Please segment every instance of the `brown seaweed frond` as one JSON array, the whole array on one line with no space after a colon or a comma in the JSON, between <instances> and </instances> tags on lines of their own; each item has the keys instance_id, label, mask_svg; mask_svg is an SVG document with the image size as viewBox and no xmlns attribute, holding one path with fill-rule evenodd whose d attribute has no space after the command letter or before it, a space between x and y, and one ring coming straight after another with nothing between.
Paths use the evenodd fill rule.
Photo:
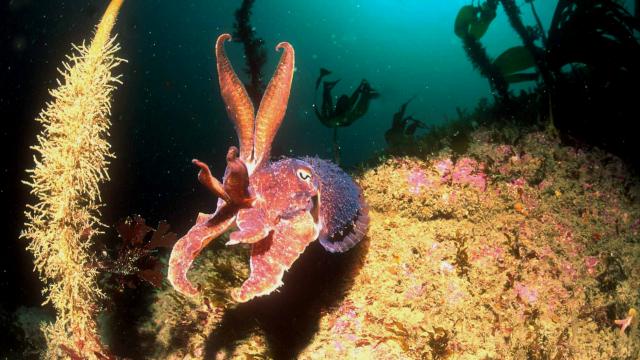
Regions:
<instances>
[{"instance_id":1,"label":"brown seaweed frond","mask_svg":"<svg viewBox=\"0 0 640 360\"><path fill-rule=\"evenodd\" d=\"M126 286L132 288L140 281L145 281L157 288L161 286L164 277L163 272L164 265L156 255L158 248L164 248L171 249L177 239L177 234L168 231L170 227L166 221L161 221L156 230L147 225L142 217L136 215L122 220L115 226L122 241L115 259L102 262L101 267L115 279L120 289Z\"/></svg>"}]
</instances>

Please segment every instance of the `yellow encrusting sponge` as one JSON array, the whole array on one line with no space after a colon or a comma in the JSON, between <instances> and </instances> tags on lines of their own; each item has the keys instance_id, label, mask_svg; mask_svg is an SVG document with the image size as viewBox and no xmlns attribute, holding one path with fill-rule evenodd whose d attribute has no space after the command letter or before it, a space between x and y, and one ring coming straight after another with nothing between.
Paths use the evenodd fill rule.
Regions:
<instances>
[{"instance_id":1,"label":"yellow encrusting sponge","mask_svg":"<svg viewBox=\"0 0 640 360\"><path fill-rule=\"evenodd\" d=\"M104 226L99 220L101 204L99 185L110 179L107 172L109 158L113 158L108 140L111 95L120 80L112 72L123 60L116 57L119 47L110 35L123 0L113 0L108 7L89 46L74 46L74 53L64 62L57 88L50 91L52 98L36 120L44 126L34 147L34 167L28 170L29 178L25 183L29 185L35 202L27 205L25 228L20 236L29 240L28 250L34 255L35 267L46 285L44 291L47 303L51 303L57 312L56 323L45 326L48 349L47 358L73 357L78 354L88 358L96 358L107 353L99 338L96 318L104 295L97 284L98 271L94 266L95 258L90 249L95 235L99 234Z\"/></svg>"}]
</instances>

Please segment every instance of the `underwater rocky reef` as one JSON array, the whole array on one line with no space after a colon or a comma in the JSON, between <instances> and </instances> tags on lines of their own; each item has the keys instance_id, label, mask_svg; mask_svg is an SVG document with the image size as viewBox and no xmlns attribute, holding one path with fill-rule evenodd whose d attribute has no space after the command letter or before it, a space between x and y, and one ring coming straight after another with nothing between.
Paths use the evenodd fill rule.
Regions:
<instances>
[{"instance_id":1,"label":"underwater rocky reef","mask_svg":"<svg viewBox=\"0 0 640 360\"><path fill-rule=\"evenodd\" d=\"M249 19L254 1L245 0L236 14L236 35L244 42L249 82L244 86L229 62L222 46L232 35L221 34L215 44L221 93L238 136L239 149L232 145L226 154L227 170L219 182L203 162L192 160L199 168L198 180L219 200L214 214L199 214L192 228L179 239L162 220L154 231L141 216L128 217L116 225L112 243L97 241L114 233L103 223L101 186L109 180L109 166L113 158L110 140L112 95L122 83L117 68L123 61L112 31L123 0L112 0L89 44L75 47L47 104L37 120L43 125L34 143L34 163L25 182L31 190L22 233L43 286L44 307L22 307L10 314L0 307L0 317L20 343L11 354L21 358L110 359L604 359L634 360L640 358L638 315L640 299L640 177L628 160L574 138L554 120L554 113L563 117L544 87L514 95L505 86L492 103L483 99L472 114L458 108L458 120L439 126L430 126L404 113L411 99L401 105L387 138L388 148L347 173L328 161L307 157L272 160L271 146L286 111L295 66L293 46L283 41L275 49L285 49L273 80L265 89L262 76L267 54ZM473 26L481 26L476 43L494 18L498 1L487 1L491 8L462 8L468 18L460 37L472 44ZM334 123L334 153L339 160L336 129L364 116L377 93L364 79L355 94L367 92L366 106L352 108L351 122ZM500 1L514 15L515 1ZM490 10L488 19L477 18L481 9ZM429 133L415 136L418 125ZM250 293L238 297L243 286Z\"/></svg>"},{"instance_id":2,"label":"underwater rocky reef","mask_svg":"<svg viewBox=\"0 0 640 360\"><path fill-rule=\"evenodd\" d=\"M639 305L640 245L637 239L640 228L640 183L617 157L598 150L588 150L562 145L556 137L538 129L524 130L516 143L506 143L501 129L479 128L472 132L468 152L454 155L448 148L427 157L388 157L372 168L361 169L356 177L371 207L369 236L347 258L338 260L311 247L286 276L283 291L249 304L233 305L227 292L248 275L246 250L217 248L206 250L193 266L192 281L202 285L204 296L196 302L188 301L169 288L155 292L150 317L138 326L155 358L266 358L293 356L303 359L342 358L428 359L636 359L640 354L640 341L635 310ZM314 322L318 324L296 324L296 320Z\"/></svg>"}]
</instances>

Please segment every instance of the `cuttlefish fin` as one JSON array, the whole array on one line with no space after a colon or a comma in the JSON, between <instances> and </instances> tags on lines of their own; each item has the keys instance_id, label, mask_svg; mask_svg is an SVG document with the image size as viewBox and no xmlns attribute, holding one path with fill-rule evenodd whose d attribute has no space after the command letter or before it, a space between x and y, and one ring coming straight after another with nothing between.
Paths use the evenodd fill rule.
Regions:
<instances>
[{"instance_id":1,"label":"cuttlefish fin","mask_svg":"<svg viewBox=\"0 0 640 360\"><path fill-rule=\"evenodd\" d=\"M175 290L185 295L193 296L197 295L198 291L188 279L186 275L194 260L199 254L202 249L208 245L211 241L219 236L223 233L232 225L235 220L237 211L228 205L223 205L217 209L213 215L199 214L196 224L181 238L177 241L172 250L169 260L168 275L168 279Z\"/></svg>"},{"instance_id":2,"label":"cuttlefish fin","mask_svg":"<svg viewBox=\"0 0 640 360\"><path fill-rule=\"evenodd\" d=\"M234 125L239 140L240 150L240 157L245 163L249 164L253 156L255 119L255 111L254 106L243 84L238 77L233 68L224 50L224 42L231 39L231 35L226 33L220 35L217 39L215 47L215 52L217 60L217 68L221 95L225 103L227 112Z\"/></svg>"},{"instance_id":3,"label":"cuttlefish fin","mask_svg":"<svg viewBox=\"0 0 640 360\"><path fill-rule=\"evenodd\" d=\"M282 279L285 273L310 243L318 237L318 231L315 225L313 217L309 212L304 212L290 219L282 219L275 227L272 233L264 239L252 245L250 264L251 272L249 277L240 288L234 289L231 294L236 302L246 302L258 296L268 295L282 285Z\"/></svg>"},{"instance_id":4,"label":"cuttlefish fin","mask_svg":"<svg viewBox=\"0 0 640 360\"><path fill-rule=\"evenodd\" d=\"M291 87L295 65L295 53L292 45L287 42L281 42L276 46L276 50L284 49L274 75L268 85L260 104L256 117L255 123L254 146L254 161L257 166L269 158L272 143L285 115Z\"/></svg>"}]
</instances>

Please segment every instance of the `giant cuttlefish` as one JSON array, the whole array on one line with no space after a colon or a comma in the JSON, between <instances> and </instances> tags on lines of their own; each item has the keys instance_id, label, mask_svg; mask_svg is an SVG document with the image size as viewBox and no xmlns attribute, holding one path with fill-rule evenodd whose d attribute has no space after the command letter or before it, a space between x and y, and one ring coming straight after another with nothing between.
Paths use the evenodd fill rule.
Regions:
<instances>
[{"instance_id":1,"label":"giant cuttlefish","mask_svg":"<svg viewBox=\"0 0 640 360\"><path fill-rule=\"evenodd\" d=\"M198 180L218 197L217 208L213 214L199 214L195 225L174 245L169 261L168 278L173 287L182 294L193 296L199 293L186 277L193 260L207 244L235 225L238 229L232 232L226 245L251 244L250 275L240 288L232 290L231 296L238 302L245 302L255 297L269 294L282 285L283 275L311 242L317 239L328 252L344 252L356 245L365 235L369 223L368 210L360 189L346 173L333 163L317 158L285 158L275 161L270 160L271 144L285 115L294 71L294 49L288 42L277 44L276 50L283 49L280 61L256 112L244 86L235 73L225 53L224 42L231 39L230 34L222 34L217 39L215 49L220 90L230 118L234 124L239 142L239 148L231 146L226 157L227 164L222 183L213 177L207 165L194 158L193 163L200 168Z\"/></svg>"}]
</instances>

